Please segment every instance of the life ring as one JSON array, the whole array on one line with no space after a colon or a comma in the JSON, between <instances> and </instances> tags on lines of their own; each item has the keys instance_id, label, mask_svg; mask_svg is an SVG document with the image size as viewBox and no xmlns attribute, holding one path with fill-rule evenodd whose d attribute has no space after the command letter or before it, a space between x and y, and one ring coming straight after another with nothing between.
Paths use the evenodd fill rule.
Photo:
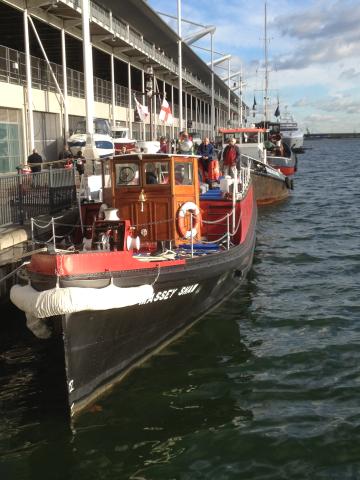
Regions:
<instances>
[{"instance_id":1,"label":"life ring","mask_svg":"<svg viewBox=\"0 0 360 480\"><path fill-rule=\"evenodd\" d=\"M186 202L178 209L177 222L177 227L180 234L182 238L188 239L196 236L198 232L198 228L201 220L201 216L199 207L195 203L191 202ZM187 212L191 212L194 220L194 224L190 230L187 230L185 223L185 217Z\"/></svg>"}]
</instances>

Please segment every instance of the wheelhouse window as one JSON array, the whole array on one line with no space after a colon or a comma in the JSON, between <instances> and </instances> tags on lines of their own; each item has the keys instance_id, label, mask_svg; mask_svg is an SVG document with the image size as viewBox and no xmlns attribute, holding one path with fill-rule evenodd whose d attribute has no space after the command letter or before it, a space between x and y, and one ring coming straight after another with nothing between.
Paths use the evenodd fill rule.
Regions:
<instances>
[{"instance_id":1,"label":"wheelhouse window","mask_svg":"<svg viewBox=\"0 0 360 480\"><path fill-rule=\"evenodd\" d=\"M160 162L146 162L144 166L145 180L146 185L154 184L163 185L169 184L169 161L162 161Z\"/></svg>"},{"instance_id":2,"label":"wheelhouse window","mask_svg":"<svg viewBox=\"0 0 360 480\"><path fill-rule=\"evenodd\" d=\"M116 187L127 186L138 186L140 183L139 164L135 162L131 162L127 163L115 164L116 178Z\"/></svg>"},{"instance_id":3,"label":"wheelhouse window","mask_svg":"<svg viewBox=\"0 0 360 480\"><path fill-rule=\"evenodd\" d=\"M193 183L193 165L192 163L184 162L175 162L175 184L178 185L192 185Z\"/></svg>"}]
</instances>

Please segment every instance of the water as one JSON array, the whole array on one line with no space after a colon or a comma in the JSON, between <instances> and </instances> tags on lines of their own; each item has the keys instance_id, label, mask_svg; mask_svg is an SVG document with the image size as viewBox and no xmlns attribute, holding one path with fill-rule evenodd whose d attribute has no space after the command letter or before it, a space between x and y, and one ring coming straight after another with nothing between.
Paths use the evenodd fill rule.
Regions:
<instances>
[{"instance_id":1,"label":"water","mask_svg":"<svg viewBox=\"0 0 360 480\"><path fill-rule=\"evenodd\" d=\"M139 369L89 412L83 415L72 431L67 424L62 407L63 399L57 386L61 373L55 371L38 344L25 331L18 335L22 322L11 313L12 330L3 329L0 345L0 479L147 479L217 479L298 480L360 479L360 324L359 279L360 273L359 140L319 140L305 145L312 148L299 158L299 166L291 199L278 206L262 209L259 216L258 235L254 266L248 281L238 294L161 354ZM39 389L44 376L48 376L46 391Z\"/></svg>"}]
</instances>

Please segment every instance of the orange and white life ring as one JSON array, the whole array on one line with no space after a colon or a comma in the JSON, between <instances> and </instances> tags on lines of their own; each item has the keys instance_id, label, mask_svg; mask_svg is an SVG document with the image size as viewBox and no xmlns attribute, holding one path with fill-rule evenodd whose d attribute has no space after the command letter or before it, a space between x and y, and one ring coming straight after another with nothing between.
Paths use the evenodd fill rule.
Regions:
<instances>
[{"instance_id":1,"label":"orange and white life ring","mask_svg":"<svg viewBox=\"0 0 360 480\"><path fill-rule=\"evenodd\" d=\"M201 219L200 209L195 203L191 202L186 202L178 209L177 222L177 227L180 234L182 238L188 239L193 238L197 235L199 226ZM185 224L185 217L187 212L189 212L192 214L193 222L194 222L189 231Z\"/></svg>"}]
</instances>

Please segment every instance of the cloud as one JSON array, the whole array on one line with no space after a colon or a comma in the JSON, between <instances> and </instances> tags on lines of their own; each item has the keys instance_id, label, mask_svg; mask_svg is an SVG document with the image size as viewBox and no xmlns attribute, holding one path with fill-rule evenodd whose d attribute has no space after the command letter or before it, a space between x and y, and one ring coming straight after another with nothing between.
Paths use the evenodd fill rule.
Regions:
<instances>
[{"instance_id":1,"label":"cloud","mask_svg":"<svg viewBox=\"0 0 360 480\"><path fill-rule=\"evenodd\" d=\"M312 105L312 102L308 100L310 99L305 98L301 98L292 104L293 109L294 108L301 107L307 107Z\"/></svg>"},{"instance_id":2,"label":"cloud","mask_svg":"<svg viewBox=\"0 0 360 480\"><path fill-rule=\"evenodd\" d=\"M281 105L289 105L297 121L304 126L321 131L352 131L355 124L360 126L360 91L358 87L360 76L359 60L360 56L360 0L269 0L267 4L270 75L269 95L272 102L279 96ZM263 1L253 6L243 0L220 0L211 3L211 16L208 0L182 0L182 17L204 25L216 24L213 46L215 50L224 54L232 54L231 67L232 73L242 68L247 85L243 92L244 100L251 105L255 94L260 104L264 88L263 60L264 56L264 14ZM155 9L176 15L176 3L165 0L148 0ZM194 49L206 62L210 61L210 54L199 49ZM210 49L210 39L208 35L199 42L200 46ZM183 33L196 30L198 27L183 23ZM221 76L227 76L227 66L224 62L225 70L216 69ZM172 28L177 29L175 21ZM250 14L245 15L251 8Z\"/></svg>"},{"instance_id":3,"label":"cloud","mask_svg":"<svg viewBox=\"0 0 360 480\"><path fill-rule=\"evenodd\" d=\"M313 103L313 106L319 110L327 112L340 112L351 115L354 114L358 114L360 110L360 100L354 100L350 98L336 97L330 97Z\"/></svg>"},{"instance_id":4,"label":"cloud","mask_svg":"<svg viewBox=\"0 0 360 480\"><path fill-rule=\"evenodd\" d=\"M314 122L318 123L333 122L338 121L338 117L333 115L328 115L320 114L314 113L316 114L311 114L307 116L306 115L303 119L304 122Z\"/></svg>"},{"instance_id":5,"label":"cloud","mask_svg":"<svg viewBox=\"0 0 360 480\"><path fill-rule=\"evenodd\" d=\"M301 69L313 64L326 64L350 58L358 58L360 54L360 5L359 1L341 0L342 1L318 2L308 11L294 12L276 17L272 23L273 27L278 29L282 37L290 43L291 49L284 57L277 62L278 69Z\"/></svg>"},{"instance_id":6,"label":"cloud","mask_svg":"<svg viewBox=\"0 0 360 480\"><path fill-rule=\"evenodd\" d=\"M354 68L350 68L346 70L345 70L339 75L339 79L350 80L356 79L360 77L360 71L356 71Z\"/></svg>"}]
</instances>

